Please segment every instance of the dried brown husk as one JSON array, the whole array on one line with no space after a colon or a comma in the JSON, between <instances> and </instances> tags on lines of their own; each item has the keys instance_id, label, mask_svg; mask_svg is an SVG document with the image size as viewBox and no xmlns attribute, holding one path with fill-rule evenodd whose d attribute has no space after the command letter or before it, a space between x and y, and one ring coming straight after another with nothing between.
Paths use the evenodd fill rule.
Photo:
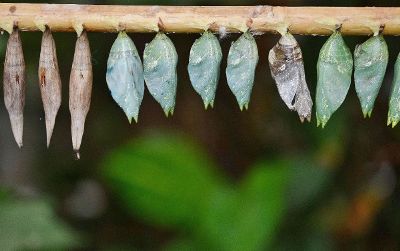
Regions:
<instances>
[{"instance_id":1,"label":"dried brown husk","mask_svg":"<svg viewBox=\"0 0 400 251\"><path fill-rule=\"evenodd\" d=\"M16 26L10 35L8 40L5 58L3 79L4 97L5 106L9 114L12 129L15 140L20 148L23 146L23 113L25 102L25 90L26 72L21 40L18 28Z\"/></svg>"},{"instance_id":2,"label":"dried brown husk","mask_svg":"<svg viewBox=\"0 0 400 251\"><path fill-rule=\"evenodd\" d=\"M39 83L43 105L45 114L45 118L47 139L47 148L49 145L55 123L55 121L59 108L61 104L61 89L62 91L61 79L60 77L55 43L49 28L46 28L45 32L43 33L42 40L39 64L39 68L38 72L39 78Z\"/></svg>"},{"instance_id":3,"label":"dried brown husk","mask_svg":"<svg viewBox=\"0 0 400 251\"><path fill-rule=\"evenodd\" d=\"M93 76L92 69L91 56L89 42L86 31L83 31L81 35L77 39L70 77L69 90L69 107L71 115L71 131L73 148L79 159L79 151L84 130L85 120L90 107L92 88Z\"/></svg>"},{"instance_id":4,"label":"dried brown husk","mask_svg":"<svg viewBox=\"0 0 400 251\"><path fill-rule=\"evenodd\" d=\"M302 123L306 118L309 122L311 119L311 112L313 103L310 94L306 81L302 53L299 45L295 39L290 33L285 33L275 46L269 51L269 61L271 72L271 74L275 81L280 95L283 100L289 109L297 111L297 112Z\"/></svg>"}]
</instances>

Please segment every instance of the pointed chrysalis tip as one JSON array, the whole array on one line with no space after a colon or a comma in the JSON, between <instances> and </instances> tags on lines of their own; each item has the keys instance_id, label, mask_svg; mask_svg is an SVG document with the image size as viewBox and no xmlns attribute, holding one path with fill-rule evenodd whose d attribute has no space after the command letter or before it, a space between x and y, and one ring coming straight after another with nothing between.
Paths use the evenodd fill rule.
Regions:
<instances>
[{"instance_id":1,"label":"pointed chrysalis tip","mask_svg":"<svg viewBox=\"0 0 400 251\"><path fill-rule=\"evenodd\" d=\"M243 103L245 104L240 104L240 109L241 111L246 110L248 110L248 103Z\"/></svg>"},{"instance_id":2,"label":"pointed chrysalis tip","mask_svg":"<svg viewBox=\"0 0 400 251\"><path fill-rule=\"evenodd\" d=\"M372 112L372 110L367 111L369 110L363 110L363 114L364 118L371 118Z\"/></svg>"},{"instance_id":3,"label":"pointed chrysalis tip","mask_svg":"<svg viewBox=\"0 0 400 251\"><path fill-rule=\"evenodd\" d=\"M399 121L392 121L392 128L393 128L397 125Z\"/></svg>"},{"instance_id":4,"label":"pointed chrysalis tip","mask_svg":"<svg viewBox=\"0 0 400 251\"><path fill-rule=\"evenodd\" d=\"M211 101L207 102L209 101L204 101L204 106L206 111L208 108L208 107L213 108L214 102L213 100Z\"/></svg>"},{"instance_id":5,"label":"pointed chrysalis tip","mask_svg":"<svg viewBox=\"0 0 400 251\"><path fill-rule=\"evenodd\" d=\"M138 121L138 116L127 116L129 123L130 124L132 124L132 118L135 123L139 122Z\"/></svg>"},{"instance_id":6,"label":"pointed chrysalis tip","mask_svg":"<svg viewBox=\"0 0 400 251\"><path fill-rule=\"evenodd\" d=\"M170 115L172 116L174 112L174 108L168 108L164 109L165 116L168 118Z\"/></svg>"},{"instance_id":7,"label":"pointed chrysalis tip","mask_svg":"<svg viewBox=\"0 0 400 251\"><path fill-rule=\"evenodd\" d=\"M309 116L303 117L305 116L299 116L301 123L304 123L304 121L311 122L311 117ZM318 125L317 126L318 128Z\"/></svg>"},{"instance_id":8,"label":"pointed chrysalis tip","mask_svg":"<svg viewBox=\"0 0 400 251\"><path fill-rule=\"evenodd\" d=\"M327 121L321 121L317 119L317 126L318 128L320 124L321 126L321 128L324 129L324 128L327 123Z\"/></svg>"},{"instance_id":9,"label":"pointed chrysalis tip","mask_svg":"<svg viewBox=\"0 0 400 251\"><path fill-rule=\"evenodd\" d=\"M387 122L387 126L391 126L393 128L398 124L399 120L394 118L390 116L389 115Z\"/></svg>"},{"instance_id":10,"label":"pointed chrysalis tip","mask_svg":"<svg viewBox=\"0 0 400 251\"><path fill-rule=\"evenodd\" d=\"M75 160L80 160L80 154L79 150L75 149L74 150L74 154Z\"/></svg>"}]
</instances>

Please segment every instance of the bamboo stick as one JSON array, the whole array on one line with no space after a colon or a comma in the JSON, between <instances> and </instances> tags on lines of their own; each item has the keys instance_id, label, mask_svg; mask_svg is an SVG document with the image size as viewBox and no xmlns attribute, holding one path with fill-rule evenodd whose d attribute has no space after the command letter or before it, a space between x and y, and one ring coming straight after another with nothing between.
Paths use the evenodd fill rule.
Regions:
<instances>
[{"instance_id":1,"label":"bamboo stick","mask_svg":"<svg viewBox=\"0 0 400 251\"><path fill-rule=\"evenodd\" d=\"M208 29L214 31L243 32L248 29L260 33L281 31L287 27L292 34L327 35L331 33L337 25L342 25L341 30L343 34L352 35L369 35L376 31L380 25L384 25L383 35L400 35L400 7L307 7L253 6L133 6L109 5L45 4L0 3L0 27L5 30L10 30L15 21L21 30L28 31L44 30L44 25L48 25L53 32L72 32L81 28L94 32L116 32L123 29L129 32L155 32L160 28L166 32L187 33L198 33Z\"/></svg>"}]
</instances>

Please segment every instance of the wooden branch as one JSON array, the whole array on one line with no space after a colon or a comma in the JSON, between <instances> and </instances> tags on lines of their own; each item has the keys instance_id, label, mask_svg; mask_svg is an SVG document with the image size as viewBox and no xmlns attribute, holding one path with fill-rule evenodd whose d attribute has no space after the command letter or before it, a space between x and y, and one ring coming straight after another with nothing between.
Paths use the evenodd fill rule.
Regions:
<instances>
[{"instance_id":1,"label":"wooden branch","mask_svg":"<svg viewBox=\"0 0 400 251\"><path fill-rule=\"evenodd\" d=\"M0 3L0 27L8 31L15 21L21 30L30 31L37 31L48 25L53 32L72 32L82 26L88 31L97 32L116 32L123 29L129 32L155 32L160 28L166 32L187 33L196 33L209 29L214 31L241 32L246 31L249 27L252 31L261 33L281 31L287 27L294 34L326 35L331 33L337 25L342 25L341 30L343 34L354 35L369 35L376 31L380 26L384 25L383 35L400 35L400 8L390 7L292 7L254 6L148 6L92 5L57 4L22 4Z\"/></svg>"}]
</instances>

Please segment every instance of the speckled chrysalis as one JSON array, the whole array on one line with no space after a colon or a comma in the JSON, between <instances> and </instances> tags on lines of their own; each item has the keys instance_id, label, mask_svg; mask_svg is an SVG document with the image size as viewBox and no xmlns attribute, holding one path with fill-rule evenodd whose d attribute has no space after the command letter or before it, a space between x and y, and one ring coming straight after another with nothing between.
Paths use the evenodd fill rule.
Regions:
<instances>
[{"instance_id":1,"label":"speckled chrysalis","mask_svg":"<svg viewBox=\"0 0 400 251\"><path fill-rule=\"evenodd\" d=\"M22 48L22 44L19 31L17 27L14 27L12 32L9 37L5 56L3 80L4 102L10 118L12 131L15 139L19 147L22 147L23 143L23 113L25 102L25 91L26 87L25 83L26 79L26 73L24 57Z\"/></svg>"},{"instance_id":2,"label":"speckled chrysalis","mask_svg":"<svg viewBox=\"0 0 400 251\"><path fill-rule=\"evenodd\" d=\"M352 55L339 31L334 31L333 33L325 43L320 51L317 66L317 75L316 108L317 126L321 125L323 129L326 124L332 115L340 106L343 102L348 92L351 82L353 63Z\"/></svg>"},{"instance_id":3,"label":"speckled chrysalis","mask_svg":"<svg viewBox=\"0 0 400 251\"><path fill-rule=\"evenodd\" d=\"M47 147L49 146L56 118L61 102L62 95L61 91L62 91L61 79L60 77L55 43L50 29L47 26L42 37L41 47L38 72L39 80L39 85L45 114L45 118L47 141Z\"/></svg>"},{"instance_id":4,"label":"speckled chrysalis","mask_svg":"<svg viewBox=\"0 0 400 251\"><path fill-rule=\"evenodd\" d=\"M73 149L76 153L79 159L79 151L84 131L85 120L90 107L91 99L93 77L90 47L88 37L86 31L83 31L77 39L75 47L75 51L70 75L69 90L69 108L71 115L71 130Z\"/></svg>"},{"instance_id":5,"label":"speckled chrysalis","mask_svg":"<svg viewBox=\"0 0 400 251\"><path fill-rule=\"evenodd\" d=\"M137 50L131 38L123 31L119 33L117 38L113 44L108 57L106 78L107 84L111 92L113 98L124 111L130 123L131 123L132 117L137 123L139 110L144 94L144 87L143 66Z\"/></svg>"},{"instance_id":6,"label":"speckled chrysalis","mask_svg":"<svg viewBox=\"0 0 400 251\"><path fill-rule=\"evenodd\" d=\"M190 80L196 92L202 97L206 110L209 105L213 107L216 89L219 80L220 66L222 58L222 51L218 39L209 31L205 31L200 38L197 39L191 47L189 59L188 69Z\"/></svg>"},{"instance_id":7,"label":"speckled chrysalis","mask_svg":"<svg viewBox=\"0 0 400 251\"><path fill-rule=\"evenodd\" d=\"M231 45L228 56L227 61L226 75L228 84L229 87L235 96L239 105L239 106L242 111L244 107L247 110L253 86L256 66L259 58L258 54L258 50L256 42L254 38L250 32L245 32L234 42Z\"/></svg>"},{"instance_id":8,"label":"speckled chrysalis","mask_svg":"<svg viewBox=\"0 0 400 251\"><path fill-rule=\"evenodd\" d=\"M388 113L387 126L392 125L390 126L395 127L397 125L400 120L400 53L397 57L396 62L394 68L394 73L392 86L389 104L389 109Z\"/></svg>"},{"instance_id":9,"label":"speckled chrysalis","mask_svg":"<svg viewBox=\"0 0 400 251\"><path fill-rule=\"evenodd\" d=\"M354 53L354 78L356 91L360 101L362 110L364 117L371 116L375 100L378 94L385 75L386 69L387 67L389 54L387 45L382 35L375 35L363 43L356 46Z\"/></svg>"},{"instance_id":10,"label":"speckled chrysalis","mask_svg":"<svg viewBox=\"0 0 400 251\"><path fill-rule=\"evenodd\" d=\"M302 123L306 118L310 122L313 102L312 101L305 77L304 63L303 62L302 53L299 45L291 33L285 33L274 47L270 50L268 58L272 77L273 77L276 83L280 96L290 110L296 110Z\"/></svg>"},{"instance_id":11,"label":"speckled chrysalis","mask_svg":"<svg viewBox=\"0 0 400 251\"><path fill-rule=\"evenodd\" d=\"M175 48L171 40L163 33L159 32L155 37L145 48L143 58L144 78L149 91L154 98L162 107L166 116L173 114L175 103L177 84L177 73L176 68L178 60L178 56Z\"/></svg>"}]
</instances>

